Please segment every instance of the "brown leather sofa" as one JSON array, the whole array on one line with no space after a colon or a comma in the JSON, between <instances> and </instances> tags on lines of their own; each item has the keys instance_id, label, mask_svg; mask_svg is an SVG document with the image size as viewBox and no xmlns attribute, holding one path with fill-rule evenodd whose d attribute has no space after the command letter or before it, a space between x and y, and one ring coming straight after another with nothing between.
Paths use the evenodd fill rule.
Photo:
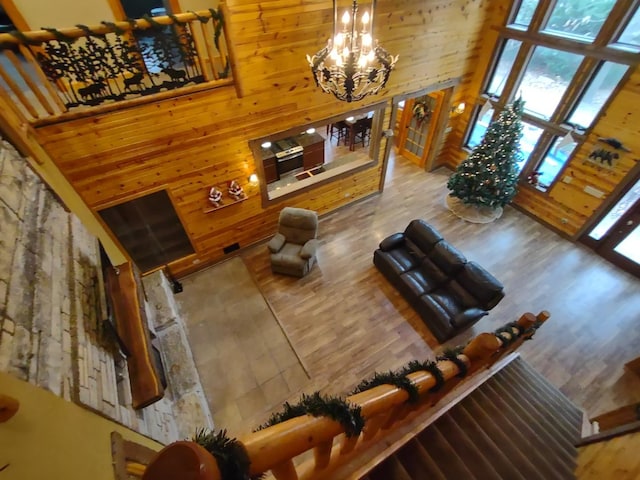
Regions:
<instances>
[{"instance_id":1,"label":"brown leather sofa","mask_svg":"<svg viewBox=\"0 0 640 480\"><path fill-rule=\"evenodd\" d=\"M488 272L475 262L467 261L463 254L445 240L436 229L423 220L412 220L403 233L396 233L383 240L374 254L374 264L397 289L420 315L439 342L444 342L475 323L492 309L504 296L503 285Z\"/></svg>"}]
</instances>

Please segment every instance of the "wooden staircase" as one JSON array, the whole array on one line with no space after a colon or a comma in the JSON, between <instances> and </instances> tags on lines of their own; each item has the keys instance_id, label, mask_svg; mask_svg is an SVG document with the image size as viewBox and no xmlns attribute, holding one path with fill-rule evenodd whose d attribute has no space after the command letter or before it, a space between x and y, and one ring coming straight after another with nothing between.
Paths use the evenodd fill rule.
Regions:
<instances>
[{"instance_id":1,"label":"wooden staircase","mask_svg":"<svg viewBox=\"0 0 640 480\"><path fill-rule=\"evenodd\" d=\"M365 478L369 480L474 479L483 480L494 479L525 480L574 479L577 455L576 442L581 438L582 412L556 388L519 357L491 378L435 422L417 435L394 454L373 469Z\"/></svg>"}]
</instances>

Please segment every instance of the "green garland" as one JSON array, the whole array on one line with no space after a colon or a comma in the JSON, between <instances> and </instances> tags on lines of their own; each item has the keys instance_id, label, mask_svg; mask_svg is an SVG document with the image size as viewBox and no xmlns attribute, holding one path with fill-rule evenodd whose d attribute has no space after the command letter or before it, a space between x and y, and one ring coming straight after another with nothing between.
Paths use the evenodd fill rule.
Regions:
<instances>
[{"instance_id":1,"label":"green garland","mask_svg":"<svg viewBox=\"0 0 640 480\"><path fill-rule=\"evenodd\" d=\"M256 431L264 429L287 420L305 415L310 415L316 417L328 417L341 424L347 437L358 436L364 427L364 419L361 413L361 407L350 403L339 397L323 396L318 391L310 395L303 394L301 400L296 404L292 405L287 402L283 405L283 410L271 415L267 422L257 428Z\"/></svg>"},{"instance_id":2,"label":"green garland","mask_svg":"<svg viewBox=\"0 0 640 480\"><path fill-rule=\"evenodd\" d=\"M215 457L221 476L225 480L250 480L249 470L251 461L243 445L237 439L228 437L226 430L222 430L217 433L204 429L200 429L196 433L192 440L200 445Z\"/></svg>"},{"instance_id":3,"label":"green garland","mask_svg":"<svg viewBox=\"0 0 640 480\"><path fill-rule=\"evenodd\" d=\"M436 362L427 360L428 361L421 362L416 360L412 360L401 370L406 374L413 373L419 371L427 371L434 377L436 384L428 391L431 393L435 393L443 387L446 381L442 372L438 367Z\"/></svg>"},{"instance_id":4,"label":"green garland","mask_svg":"<svg viewBox=\"0 0 640 480\"><path fill-rule=\"evenodd\" d=\"M407 373L411 373L403 370L398 371L390 371L381 373L375 372L373 376L369 379L365 379L357 385L350 395L357 394L381 385L392 385L407 392L408 396L408 402L413 403L417 402L419 399L419 392L414 382L406 377Z\"/></svg>"},{"instance_id":5,"label":"green garland","mask_svg":"<svg viewBox=\"0 0 640 480\"><path fill-rule=\"evenodd\" d=\"M466 376L468 372L468 368L465 362L458 358L458 355L462 354L465 346L460 346L454 349L446 349L441 355L437 357L437 360L447 360L452 362L458 367L459 371L457 377L462 378Z\"/></svg>"},{"instance_id":6,"label":"green garland","mask_svg":"<svg viewBox=\"0 0 640 480\"><path fill-rule=\"evenodd\" d=\"M502 342L502 347L506 347L510 345L516 341L520 337L521 333L521 327L515 322L511 322L496 330L495 329L494 335L499 338ZM514 327L517 331L517 333L513 333ZM508 332L509 336L504 335Z\"/></svg>"}]
</instances>

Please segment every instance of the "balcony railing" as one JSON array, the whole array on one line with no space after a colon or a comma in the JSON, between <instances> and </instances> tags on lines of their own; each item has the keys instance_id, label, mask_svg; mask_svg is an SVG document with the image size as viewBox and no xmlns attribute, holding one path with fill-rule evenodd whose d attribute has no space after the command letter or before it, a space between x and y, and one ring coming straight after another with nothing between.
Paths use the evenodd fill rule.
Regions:
<instances>
[{"instance_id":1,"label":"balcony railing","mask_svg":"<svg viewBox=\"0 0 640 480\"><path fill-rule=\"evenodd\" d=\"M97 26L78 25L70 28L0 34L0 95L10 99L27 119L35 123L43 119L60 116L67 117L73 112L110 108L151 95L172 96L174 90L207 88L233 84L230 56L225 35L222 10L209 10L115 22L104 22Z\"/></svg>"}]
</instances>

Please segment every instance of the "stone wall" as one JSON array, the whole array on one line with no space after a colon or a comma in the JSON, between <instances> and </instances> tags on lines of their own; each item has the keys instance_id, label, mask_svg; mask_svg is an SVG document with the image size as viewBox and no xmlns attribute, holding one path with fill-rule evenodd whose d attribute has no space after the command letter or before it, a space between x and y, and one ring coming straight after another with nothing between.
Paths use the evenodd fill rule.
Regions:
<instances>
[{"instance_id":1,"label":"stone wall","mask_svg":"<svg viewBox=\"0 0 640 480\"><path fill-rule=\"evenodd\" d=\"M182 373L171 378L171 368L167 369L169 385L164 398L149 407L137 411L132 409L128 375L126 364L112 336L104 329L102 308L98 242L72 213L68 213L10 144L0 140L0 370L45 389L68 400L82 405L164 443L190 436L197 426L212 428L211 418L193 362L182 323L177 310L169 320L164 313L174 300L168 287L154 293L154 305L147 305L148 317L161 321L157 333L163 359L169 366L180 362ZM156 298L164 292L170 297L161 301ZM164 311L157 312L155 304L163 304ZM162 284L162 280L154 279L151 284Z\"/></svg>"}]
</instances>

